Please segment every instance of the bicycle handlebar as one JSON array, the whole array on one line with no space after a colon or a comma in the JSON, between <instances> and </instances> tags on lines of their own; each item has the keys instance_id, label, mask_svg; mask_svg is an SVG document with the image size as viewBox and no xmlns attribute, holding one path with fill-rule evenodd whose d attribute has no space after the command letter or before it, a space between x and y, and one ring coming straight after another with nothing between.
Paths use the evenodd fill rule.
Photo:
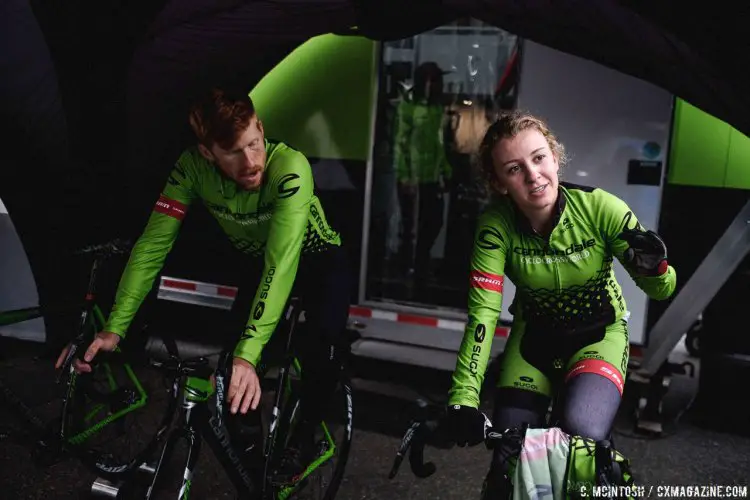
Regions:
<instances>
[{"instance_id":1,"label":"bicycle handlebar","mask_svg":"<svg viewBox=\"0 0 750 500\"><path fill-rule=\"evenodd\" d=\"M75 252L76 255L93 255L98 258L107 258L120 255L128 255L134 244L129 240L124 240L118 238L102 244L93 244L85 247Z\"/></svg>"},{"instance_id":2,"label":"bicycle handlebar","mask_svg":"<svg viewBox=\"0 0 750 500\"><path fill-rule=\"evenodd\" d=\"M390 480L395 477L406 453L409 452L409 459L410 467L414 475L420 478L427 478L436 472L436 467L434 463L424 461L424 449L429 437L433 435L438 435L444 432L443 425L439 420L412 420L403 437L391 470L388 476ZM517 429L509 429L504 432L498 432L488 424L485 428L484 444L489 449L494 448L499 443L516 435Z\"/></svg>"},{"instance_id":3,"label":"bicycle handlebar","mask_svg":"<svg viewBox=\"0 0 750 500\"><path fill-rule=\"evenodd\" d=\"M411 448L409 455L409 460L412 471L418 477L423 478L428 477L434 473L436 469L433 463L424 463L423 451L427 436L435 429L436 421L413 421L410 425L403 437L393 465L389 473L388 478L393 479L396 475L406 453ZM412 447L415 440L417 444Z\"/></svg>"}]
</instances>

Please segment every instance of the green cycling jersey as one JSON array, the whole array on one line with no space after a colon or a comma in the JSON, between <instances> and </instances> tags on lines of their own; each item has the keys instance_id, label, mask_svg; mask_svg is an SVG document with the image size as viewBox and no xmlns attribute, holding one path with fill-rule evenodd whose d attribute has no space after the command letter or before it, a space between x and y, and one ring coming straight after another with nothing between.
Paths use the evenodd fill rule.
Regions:
<instances>
[{"instance_id":1,"label":"green cycling jersey","mask_svg":"<svg viewBox=\"0 0 750 500\"><path fill-rule=\"evenodd\" d=\"M341 244L339 234L330 227L314 190L314 182L310 165L304 155L282 143L265 140L267 157L264 182L258 191L243 191L235 182L227 178L201 155L197 148L188 148L178 159L140 237L134 247L120 282L105 330L124 336L138 309L150 289L176 239L182 221L192 203L199 199L218 222L235 247L249 256L264 259L262 278L256 291L245 331L240 338L234 354L255 365L281 316L294 282L301 255L321 251Z\"/></svg>"},{"instance_id":2,"label":"green cycling jersey","mask_svg":"<svg viewBox=\"0 0 750 500\"><path fill-rule=\"evenodd\" d=\"M548 238L537 236L526 219L506 197L490 203L478 220L471 263L468 305L468 321L459 351L449 399L449 404L477 407L494 333L501 309L504 277L508 276L516 288L515 298L509 309L516 321L554 335L563 335L593 328L603 328L627 318L627 307L613 268L614 257L621 261L629 245L619 237L623 230L641 227L635 215L621 199L601 189L561 182L555 214L554 228ZM668 298L674 291L676 284L676 272L670 265L665 273L658 276L640 276L624 266L637 285L651 298L661 300Z\"/></svg>"},{"instance_id":3,"label":"green cycling jersey","mask_svg":"<svg viewBox=\"0 0 750 500\"><path fill-rule=\"evenodd\" d=\"M446 182L452 177L452 170L445 153L443 138L443 127L445 120L445 111L443 106L429 104L425 101L416 101L406 96L397 105L394 147L394 156L396 168L397 180L401 183L414 184L435 183L441 181Z\"/></svg>"}]
</instances>

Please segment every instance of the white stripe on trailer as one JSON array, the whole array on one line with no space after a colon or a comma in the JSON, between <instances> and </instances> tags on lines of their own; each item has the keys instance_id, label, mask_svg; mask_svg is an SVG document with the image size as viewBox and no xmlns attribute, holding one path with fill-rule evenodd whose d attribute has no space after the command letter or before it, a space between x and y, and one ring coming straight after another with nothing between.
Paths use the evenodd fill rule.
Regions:
<instances>
[{"instance_id":1,"label":"white stripe on trailer","mask_svg":"<svg viewBox=\"0 0 750 500\"><path fill-rule=\"evenodd\" d=\"M391 321L398 321L398 313L390 311L380 310L374 310L370 309L371 313L370 317L373 319L377 319Z\"/></svg>"},{"instance_id":2,"label":"white stripe on trailer","mask_svg":"<svg viewBox=\"0 0 750 500\"><path fill-rule=\"evenodd\" d=\"M436 327L444 329L459 331L464 331L466 323L461 321L442 319L438 319Z\"/></svg>"}]
</instances>

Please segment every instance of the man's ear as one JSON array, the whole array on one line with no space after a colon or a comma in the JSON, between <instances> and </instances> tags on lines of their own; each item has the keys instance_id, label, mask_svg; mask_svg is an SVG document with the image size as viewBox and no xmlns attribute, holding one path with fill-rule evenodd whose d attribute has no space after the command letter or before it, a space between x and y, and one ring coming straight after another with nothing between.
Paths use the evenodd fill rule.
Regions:
<instances>
[{"instance_id":1,"label":"man's ear","mask_svg":"<svg viewBox=\"0 0 750 500\"><path fill-rule=\"evenodd\" d=\"M262 121L261 122L260 118L257 118L256 124L259 131L262 135L266 135L264 133L264 129Z\"/></svg>"},{"instance_id":2,"label":"man's ear","mask_svg":"<svg viewBox=\"0 0 750 500\"><path fill-rule=\"evenodd\" d=\"M199 143L198 146L199 151L203 157L209 161L210 162L215 162L215 158L212 152L204 145Z\"/></svg>"}]
</instances>

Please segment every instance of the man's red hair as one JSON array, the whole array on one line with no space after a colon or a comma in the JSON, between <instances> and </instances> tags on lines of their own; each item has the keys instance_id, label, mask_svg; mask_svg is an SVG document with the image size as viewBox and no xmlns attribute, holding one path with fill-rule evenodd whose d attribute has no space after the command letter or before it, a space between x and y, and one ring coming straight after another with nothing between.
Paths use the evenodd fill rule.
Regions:
<instances>
[{"instance_id":1,"label":"man's red hair","mask_svg":"<svg viewBox=\"0 0 750 500\"><path fill-rule=\"evenodd\" d=\"M192 128L199 142L209 148L215 143L223 149L230 149L235 142L248 126L255 113L254 105L248 93L228 91L220 88L212 88L209 92L195 103L190 109L189 120Z\"/></svg>"}]
</instances>

